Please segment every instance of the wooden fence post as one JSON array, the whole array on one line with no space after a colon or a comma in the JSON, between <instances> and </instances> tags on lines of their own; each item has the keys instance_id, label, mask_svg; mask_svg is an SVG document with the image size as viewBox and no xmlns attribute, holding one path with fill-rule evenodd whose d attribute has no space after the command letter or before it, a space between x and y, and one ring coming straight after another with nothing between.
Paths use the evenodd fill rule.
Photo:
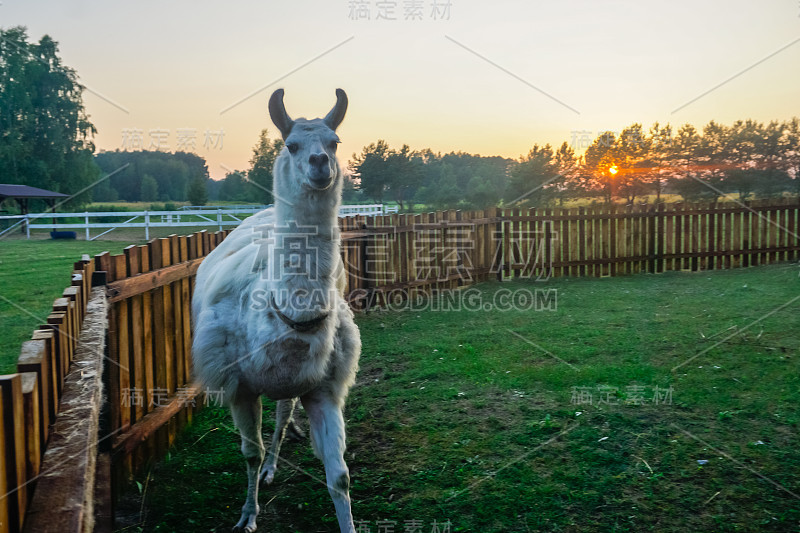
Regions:
<instances>
[{"instance_id":1,"label":"wooden fence post","mask_svg":"<svg viewBox=\"0 0 800 533\"><path fill-rule=\"evenodd\" d=\"M27 503L26 467L25 458L25 433L21 374L13 374L0 376L0 391L3 406L1 426L1 431L3 435L5 454L3 461L4 468L0 475L4 476L7 490L4 499L8 508L8 522L9 530L14 532L22 529Z\"/></svg>"}]
</instances>

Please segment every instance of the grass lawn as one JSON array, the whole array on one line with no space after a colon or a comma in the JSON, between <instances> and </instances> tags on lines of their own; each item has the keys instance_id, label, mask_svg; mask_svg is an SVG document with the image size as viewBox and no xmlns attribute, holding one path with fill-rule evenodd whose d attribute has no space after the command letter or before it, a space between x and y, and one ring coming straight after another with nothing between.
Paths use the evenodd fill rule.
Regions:
<instances>
[{"instance_id":1,"label":"grass lawn","mask_svg":"<svg viewBox=\"0 0 800 533\"><path fill-rule=\"evenodd\" d=\"M46 318L52 308L53 300L61 295L64 289L71 284L70 277L73 263L81 259L82 254L94 255L106 251L119 254L129 243L115 242L98 242L7 239L0 241L0 373L14 373L22 342L31 338L31 334L38 325L46 323Z\"/></svg>"},{"instance_id":2,"label":"grass lawn","mask_svg":"<svg viewBox=\"0 0 800 533\"><path fill-rule=\"evenodd\" d=\"M646 275L609 279L564 279L481 284L478 288L486 302L501 290L557 289L557 311L380 311L357 317L364 338L361 369L346 410L354 514L361 532L409 531L414 520L422 532L445 531L441 524L450 521L450 531L566 531L575 532L800 531L800 271L795 263L730 271ZM143 521L124 531L227 531L238 519L247 484L239 439L226 409L207 407L181 437L168 458L140 477L119 510L139 520L140 493L145 500ZM323 480L324 470L306 442L286 442L275 483L261 490L259 530L279 532L337 531L335 512ZM265 437L271 433L273 404L265 400ZM393 530L378 526L383 519L397 522Z\"/></svg>"}]
</instances>

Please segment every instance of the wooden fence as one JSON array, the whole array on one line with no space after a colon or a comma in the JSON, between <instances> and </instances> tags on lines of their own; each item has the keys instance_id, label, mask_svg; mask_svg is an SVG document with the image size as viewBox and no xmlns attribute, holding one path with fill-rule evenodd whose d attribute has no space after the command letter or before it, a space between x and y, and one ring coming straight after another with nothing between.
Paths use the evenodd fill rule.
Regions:
<instances>
[{"instance_id":1,"label":"wooden fence","mask_svg":"<svg viewBox=\"0 0 800 533\"><path fill-rule=\"evenodd\" d=\"M78 339L86 314L94 268L92 260L75 263L71 283L55 301L46 320L33 334L31 339L23 343L18 361L16 374L0 376L0 469L0 531L18 532L22 529L24 517L39 477L49 475L53 470L42 470L42 459L56 421L62 407L60 400L65 389L65 384L75 356Z\"/></svg>"},{"instance_id":2,"label":"wooden fence","mask_svg":"<svg viewBox=\"0 0 800 533\"><path fill-rule=\"evenodd\" d=\"M415 292L429 293L489 279L532 278L541 280L561 276L613 276L643 272L660 273L670 270L711 270L752 266L797 259L800 248L800 200L715 204L619 206L599 206L562 209L492 209L480 211L449 211L416 215L393 215L351 219L344 222L343 251L348 273L348 294L357 307L383 304L388 300L413 296Z\"/></svg>"},{"instance_id":3,"label":"wooden fence","mask_svg":"<svg viewBox=\"0 0 800 533\"><path fill-rule=\"evenodd\" d=\"M203 258L224 239L228 231L156 239L142 246L130 246L120 255L102 254L75 264L71 286L54 302L52 314L22 347L17 374L0 377L0 467L0 532L21 532L27 508L29 517L38 510L28 508L54 421L58 420L60 403L91 293L91 281L103 286L108 307L107 355L103 378L106 398L97 439L95 531L110 531L113 496L119 495L133 473L164 454L196 410L210 400L192 380L190 304L196 270ZM391 300L456 288L480 281L528 277L541 280L554 276L612 276L644 272L725 269L796 260L800 251L800 201L773 203L578 208L572 209L498 209L341 218L342 253L347 275L346 293L354 309L384 305ZM74 531L62 524L54 524L54 531Z\"/></svg>"},{"instance_id":4,"label":"wooden fence","mask_svg":"<svg viewBox=\"0 0 800 533\"><path fill-rule=\"evenodd\" d=\"M162 457L186 423L190 422L194 411L206 399L197 397L202 390L191 379L191 297L194 286L194 276L203 258L223 240L230 230L213 233L199 232L189 236L174 236L156 239L143 246L130 246L120 255L103 254L96 257L97 268L107 272L107 293L110 306L108 339L109 355L108 397L109 407L107 431L110 436L113 492L115 496L121 492L130 475L152 460Z\"/></svg>"}]
</instances>

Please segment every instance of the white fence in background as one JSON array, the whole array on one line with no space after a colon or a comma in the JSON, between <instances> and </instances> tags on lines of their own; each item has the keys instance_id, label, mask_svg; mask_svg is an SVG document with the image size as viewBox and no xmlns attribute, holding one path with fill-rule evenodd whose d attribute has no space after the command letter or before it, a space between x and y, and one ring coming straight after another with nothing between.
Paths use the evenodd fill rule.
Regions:
<instances>
[{"instance_id":1,"label":"white fence in background","mask_svg":"<svg viewBox=\"0 0 800 533\"><path fill-rule=\"evenodd\" d=\"M382 204L369 204L367 205L344 205L340 206L339 215L341 217L360 215L366 216L375 215L382 215L394 213L398 213L399 210L398 206L385 206Z\"/></svg>"},{"instance_id":2,"label":"white fence in background","mask_svg":"<svg viewBox=\"0 0 800 533\"><path fill-rule=\"evenodd\" d=\"M250 204L246 205L214 205L194 206L188 205L179 207L178 211L205 211L222 209L223 210L234 210L238 212L258 212L271 206L273 204L265 205L255 205Z\"/></svg>"},{"instance_id":3,"label":"white fence in background","mask_svg":"<svg viewBox=\"0 0 800 533\"><path fill-rule=\"evenodd\" d=\"M248 216L265 208L267 206L225 206L229 208L183 210L175 211L150 211L59 213L44 213L0 216L0 223L6 223L11 225L0 232L1 236L21 226L29 240L31 230L42 229L56 231L84 229L86 240L94 240L116 229L123 228L145 228L145 241L150 239L150 228L169 227L216 227L221 231L224 227L237 226ZM396 206L385 206L381 204L340 206L339 217L361 215L380 215L399 212ZM96 235L90 235L93 230L106 230ZM58 219L77 219L80 221L70 220L58 221ZM107 220L102 221L96 220L102 217ZM108 221L109 217L115 220Z\"/></svg>"}]
</instances>

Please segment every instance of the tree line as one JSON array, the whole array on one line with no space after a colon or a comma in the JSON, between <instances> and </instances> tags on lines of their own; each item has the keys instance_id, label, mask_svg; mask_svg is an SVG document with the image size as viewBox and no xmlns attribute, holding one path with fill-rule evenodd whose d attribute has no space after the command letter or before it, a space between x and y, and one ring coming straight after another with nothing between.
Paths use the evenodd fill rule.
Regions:
<instances>
[{"instance_id":1,"label":"tree line","mask_svg":"<svg viewBox=\"0 0 800 533\"><path fill-rule=\"evenodd\" d=\"M111 175L93 187L92 194L93 201L104 202L124 201L133 202L151 202L188 201L193 205L204 205L208 200L206 188L210 180L206 161L201 157L193 153L179 152L171 153L156 151L139 151L129 152L116 150L100 152L95 159L103 174Z\"/></svg>"},{"instance_id":2,"label":"tree line","mask_svg":"<svg viewBox=\"0 0 800 533\"><path fill-rule=\"evenodd\" d=\"M739 120L728 126L711 121L700 130L689 124L682 125L675 133L669 124L662 126L657 123L646 130L639 122L626 127L620 133L604 132L596 137L580 157L566 141L555 149L549 144L534 144L529 153L516 160L454 152L442 155L429 149L413 150L407 145L395 150L382 140L370 144L352 158L350 168L355 187L362 195L375 201L394 200L403 208L419 202L436 208L483 208L499 205L563 205L566 200L588 198L609 203L620 201L631 204L649 195L660 203L663 194L678 194L686 201L715 200L732 193L740 200L800 193L800 119L795 117L788 121L763 123L752 120Z\"/></svg>"}]
</instances>

